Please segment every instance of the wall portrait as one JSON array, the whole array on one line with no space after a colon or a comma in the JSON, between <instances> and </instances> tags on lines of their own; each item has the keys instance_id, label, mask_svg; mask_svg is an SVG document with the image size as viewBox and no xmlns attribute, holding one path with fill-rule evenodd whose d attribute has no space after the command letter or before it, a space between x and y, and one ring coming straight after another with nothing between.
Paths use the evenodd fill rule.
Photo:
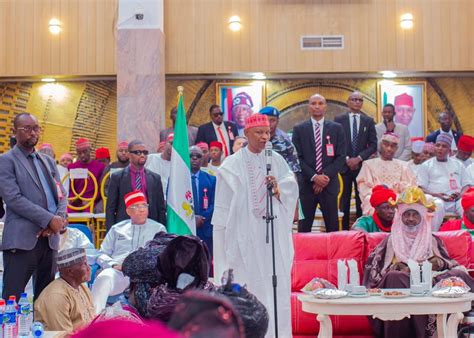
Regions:
<instances>
[{"instance_id":1,"label":"wall portrait","mask_svg":"<svg viewBox=\"0 0 474 338\"><path fill-rule=\"evenodd\" d=\"M395 107L395 115L394 119L395 123L399 123L407 126L411 137L423 137L427 135L427 119L426 86L426 82L422 81L379 81L377 88L377 101L378 111L377 118L379 122L382 121L381 112L384 105L391 102Z\"/></svg>"},{"instance_id":2,"label":"wall portrait","mask_svg":"<svg viewBox=\"0 0 474 338\"><path fill-rule=\"evenodd\" d=\"M243 131L245 126L245 119L265 106L265 82L256 81L254 82L230 83L216 83L216 100L218 105L220 105L224 114L224 119L226 120L235 122L239 131L239 135L243 135Z\"/></svg>"}]
</instances>

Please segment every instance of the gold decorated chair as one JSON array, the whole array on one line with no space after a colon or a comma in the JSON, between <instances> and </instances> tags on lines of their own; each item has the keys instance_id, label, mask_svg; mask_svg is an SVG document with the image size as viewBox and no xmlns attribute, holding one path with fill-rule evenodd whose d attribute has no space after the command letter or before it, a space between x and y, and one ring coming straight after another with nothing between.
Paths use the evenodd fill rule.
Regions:
<instances>
[{"instance_id":1,"label":"gold decorated chair","mask_svg":"<svg viewBox=\"0 0 474 338\"><path fill-rule=\"evenodd\" d=\"M110 170L102 179L100 186L100 193L103 203L103 207L104 213L98 213L94 214L95 224L94 238L96 247L99 248L101 244L105 237L107 231L106 226L105 217L105 213L107 200L107 196L105 192L106 186L110 178L111 172Z\"/></svg>"},{"instance_id":2,"label":"gold decorated chair","mask_svg":"<svg viewBox=\"0 0 474 338\"><path fill-rule=\"evenodd\" d=\"M70 180L70 184L69 188L72 193L72 197L68 197L68 214L69 222L74 223L79 223L86 224L92 231L94 227L94 203L98 193L98 185L97 180L91 172L87 170L87 174L85 178L77 178L71 177L71 171L67 172L69 173L63 177L62 184L68 179ZM94 186L94 195L90 198L83 197L86 190L89 182L88 178L91 178ZM79 192L76 191L74 183L75 180L84 180L85 182L83 189ZM83 204L79 206L72 205L71 203L79 199Z\"/></svg>"}]
</instances>

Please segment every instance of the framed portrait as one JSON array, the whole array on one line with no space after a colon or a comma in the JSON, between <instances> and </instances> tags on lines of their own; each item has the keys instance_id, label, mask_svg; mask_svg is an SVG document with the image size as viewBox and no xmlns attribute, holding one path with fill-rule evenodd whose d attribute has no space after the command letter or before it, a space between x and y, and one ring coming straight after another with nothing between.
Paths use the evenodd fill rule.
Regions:
<instances>
[{"instance_id":1,"label":"framed portrait","mask_svg":"<svg viewBox=\"0 0 474 338\"><path fill-rule=\"evenodd\" d=\"M242 135L245 125L245 119L252 114L259 111L265 104L266 97L265 92L265 83L262 81L257 81L253 82L216 83L216 103L221 106L222 110L224 113L224 120L232 121L236 123L240 135Z\"/></svg>"},{"instance_id":2,"label":"framed portrait","mask_svg":"<svg viewBox=\"0 0 474 338\"><path fill-rule=\"evenodd\" d=\"M381 112L385 104L390 103L395 106L395 115L394 119L395 123L399 123L408 126L411 137L425 137L427 133L427 113L426 90L426 82L422 81L379 81L377 87L377 106L378 108L377 119L379 123L383 120Z\"/></svg>"}]
</instances>

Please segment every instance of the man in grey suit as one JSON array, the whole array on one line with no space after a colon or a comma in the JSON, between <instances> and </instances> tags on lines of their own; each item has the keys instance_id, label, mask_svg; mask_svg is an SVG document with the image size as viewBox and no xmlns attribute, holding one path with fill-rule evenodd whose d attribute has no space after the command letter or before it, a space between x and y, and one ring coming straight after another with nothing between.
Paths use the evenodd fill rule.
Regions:
<instances>
[{"instance_id":1,"label":"man in grey suit","mask_svg":"<svg viewBox=\"0 0 474 338\"><path fill-rule=\"evenodd\" d=\"M37 299L41 292L54 278L56 268L55 260L59 243L59 233L66 225L66 213L67 200L54 159L34 151L41 131L37 120L33 115L26 113L18 114L13 123L13 130L16 136L17 144L14 148L0 157L0 194L6 203L6 215L1 248L3 252L4 267L3 284L3 298L7 299L11 295L15 295L18 300L29 279L33 276L34 292L34 299Z\"/></svg>"}]
</instances>

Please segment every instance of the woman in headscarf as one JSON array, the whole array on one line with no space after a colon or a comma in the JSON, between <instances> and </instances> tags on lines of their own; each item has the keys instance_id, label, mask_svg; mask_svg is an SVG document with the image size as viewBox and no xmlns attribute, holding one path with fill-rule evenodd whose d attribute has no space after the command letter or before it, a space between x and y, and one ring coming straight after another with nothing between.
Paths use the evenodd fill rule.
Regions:
<instances>
[{"instance_id":1,"label":"woman in headscarf","mask_svg":"<svg viewBox=\"0 0 474 338\"><path fill-rule=\"evenodd\" d=\"M395 214L391 234L376 247L369 257L365 267L363 283L367 288L410 288L410 272L408 266L408 259L421 263L427 260L432 263L433 276L433 284L443 279L454 276L462 278L474 290L474 282L467 273L465 268L450 258L442 241L437 236L433 235L431 221L433 216L434 204L427 201L426 197L421 189L417 187L410 187L401 193L397 201L389 200L391 204L397 205L398 209ZM376 337L432 337L436 332L435 317L426 316L416 316L398 321L385 321L370 319Z\"/></svg>"}]
</instances>

